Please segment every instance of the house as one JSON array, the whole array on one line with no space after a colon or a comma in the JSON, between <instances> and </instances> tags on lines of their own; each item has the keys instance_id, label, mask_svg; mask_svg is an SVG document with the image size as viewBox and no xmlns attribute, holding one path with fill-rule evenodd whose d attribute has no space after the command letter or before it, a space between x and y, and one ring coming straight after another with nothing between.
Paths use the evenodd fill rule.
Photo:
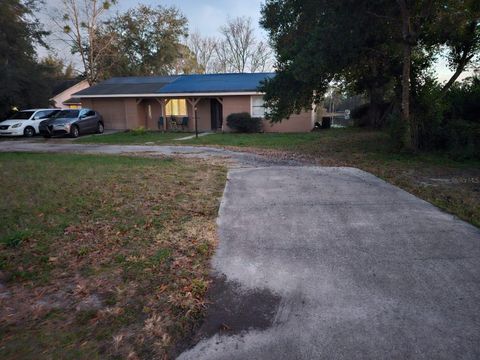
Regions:
<instances>
[{"instance_id":1,"label":"house","mask_svg":"<svg viewBox=\"0 0 480 360\"><path fill-rule=\"evenodd\" d=\"M82 106L96 110L103 115L106 129L132 129L140 127L155 130L172 130L182 123L187 130L193 131L196 124L199 131L230 131L225 120L232 113L248 112L254 117L264 117L265 111L262 94L257 91L262 80L274 76L274 73L236 73L234 74L205 74L141 77L121 77L113 78L78 92L73 96L80 99ZM306 132L312 130L314 123L314 110L292 115L290 119L273 125L264 119L264 132Z\"/></svg>"},{"instance_id":2,"label":"house","mask_svg":"<svg viewBox=\"0 0 480 360\"><path fill-rule=\"evenodd\" d=\"M80 81L77 79L72 79L70 80L65 80L60 82L53 88L53 94L57 94L51 98L50 101L51 106L55 108L66 109L72 109L81 108L81 104L80 99L76 98L71 98L73 94L89 87L89 83L85 80Z\"/></svg>"}]
</instances>

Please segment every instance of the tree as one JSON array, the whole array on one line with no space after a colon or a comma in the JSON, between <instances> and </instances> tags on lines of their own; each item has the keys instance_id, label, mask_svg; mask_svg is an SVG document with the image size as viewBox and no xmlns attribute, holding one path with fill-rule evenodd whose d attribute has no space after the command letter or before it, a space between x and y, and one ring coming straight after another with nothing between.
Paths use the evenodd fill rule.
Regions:
<instances>
[{"instance_id":1,"label":"tree","mask_svg":"<svg viewBox=\"0 0 480 360\"><path fill-rule=\"evenodd\" d=\"M71 79L75 78L75 71L72 63L71 62L66 65L64 60L50 53L49 55L40 60L40 64L46 69L52 78L57 79Z\"/></svg>"},{"instance_id":2,"label":"tree","mask_svg":"<svg viewBox=\"0 0 480 360\"><path fill-rule=\"evenodd\" d=\"M182 43L182 38L187 37L187 20L176 8L170 7L138 5L138 7L127 11L112 18L108 25L104 30L103 37L107 39L111 38L112 48L106 62L112 64L118 64L117 68L110 68L109 75L156 75L167 74L176 72L179 59L189 54Z\"/></svg>"},{"instance_id":3,"label":"tree","mask_svg":"<svg viewBox=\"0 0 480 360\"><path fill-rule=\"evenodd\" d=\"M252 54L255 43L254 30L251 23L251 19L243 17L239 17L228 21L227 24L220 28L220 32L223 36L222 40L230 54L229 59L232 69L236 72L245 72Z\"/></svg>"},{"instance_id":4,"label":"tree","mask_svg":"<svg viewBox=\"0 0 480 360\"><path fill-rule=\"evenodd\" d=\"M272 51L267 42L258 39L255 35L251 19L247 17L239 17L237 18L228 20L226 24L219 29L220 37L204 37L197 31L190 34L187 43L197 62L199 67L197 72L204 73L252 72L259 72L270 71L272 67Z\"/></svg>"},{"instance_id":5,"label":"tree","mask_svg":"<svg viewBox=\"0 0 480 360\"><path fill-rule=\"evenodd\" d=\"M263 88L268 106L271 110L269 115L272 121L279 121L312 106L312 102L319 103L331 83L341 81L347 86L359 91L368 93L374 114L378 113L377 109L383 100L382 95L391 78L389 73L387 79L383 76L387 70L395 69L398 65L397 61L389 55L391 50L390 46L383 46L383 36L391 36L389 28L382 24L383 18L367 14L376 10L380 1L330 1L326 0L297 2L287 0L283 1L268 1L262 11L262 26L268 31L276 56L277 76L265 82ZM353 8L356 15L352 17Z\"/></svg>"},{"instance_id":6,"label":"tree","mask_svg":"<svg viewBox=\"0 0 480 360\"><path fill-rule=\"evenodd\" d=\"M479 23L480 15L480 3L475 0L460 0L449 2L449 12L441 14L436 24L435 33L439 34L439 38L437 41L445 46L447 52L446 56L450 67L454 72L452 76L442 89L442 96L445 96L447 92L467 67L475 67L478 63L480 59L480 27Z\"/></svg>"},{"instance_id":7,"label":"tree","mask_svg":"<svg viewBox=\"0 0 480 360\"><path fill-rule=\"evenodd\" d=\"M204 68L199 65L194 54L187 45L179 44L179 56L174 64L174 68L173 73L176 74L196 74L204 72Z\"/></svg>"},{"instance_id":8,"label":"tree","mask_svg":"<svg viewBox=\"0 0 480 360\"><path fill-rule=\"evenodd\" d=\"M66 37L65 42L70 46L72 54L79 54L81 59L84 75L91 86L103 77L101 64L105 64L104 60L112 43L112 39L101 35L101 30L105 20L105 17L112 5L116 4L117 0L86 0L82 1L78 0L62 0L62 14L58 21L58 14L52 17L52 21L63 30Z\"/></svg>"},{"instance_id":9,"label":"tree","mask_svg":"<svg viewBox=\"0 0 480 360\"><path fill-rule=\"evenodd\" d=\"M204 37L198 32L191 33L188 38L188 46L193 54L199 67L199 73L209 73L214 72L213 64L214 60L216 45L216 40L212 37Z\"/></svg>"},{"instance_id":10,"label":"tree","mask_svg":"<svg viewBox=\"0 0 480 360\"><path fill-rule=\"evenodd\" d=\"M268 44L262 41L259 41L253 51L251 55L250 64L250 72L263 72L268 71L271 67L271 61L272 53L271 49Z\"/></svg>"},{"instance_id":11,"label":"tree","mask_svg":"<svg viewBox=\"0 0 480 360\"><path fill-rule=\"evenodd\" d=\"M228 20L227 24L220 28L220 32L222 36L217 42L215 49L218 63L217 67L223 70L242 73L248 71L252 72L261 71L265 71L270 65L271 50L267 44L256 39L253 26L250 18L244 17L238 17L233 19Z\"/></svg>"},{"instance_id":12,"label":"tree","mask_svg":"<svg viewBox=\"0 0 480 360\"><path fill-rule=\"evenodd\" d=\"M235 71L232 65L231 56L231 52L226 42L224 41L217 41L215 45L215 56L213 62L213 73L222 73L235 72Z\"/></svg>"},{"instance_id":13,"label":"tree","mask_svg":"<svg viewBox=\"0 0 480 360\"><path fill-rule=\"evenodd\" d=\"M309 108L313 102L318 102L332 81L344 81L347 85L368 92L372 106L384 94L388 94L392 102L400 104L403 123L403 133L397 136L404 138L405 147L415 149L418 143L416 136L416 125L411 116L411 97L420 93L419 88L427 83L421 79L427 76L434 59L445 48L454 68L461 73L472 60L478 51L479 37L478 1L468 0L425 0L421 1L399 0L395 2L383 0L340 0L335 2L324 0L308 0L300 2L293 0L268 0L262 10L262 24L269 33L276 53L278 70L281 75L266 82L263 86L268 106L272 109L270 114L272 121L278 121L303 108ZM298 90L301 96L293 99L291 88ZM455 74L447 86L456 79ZM372 113L373 118L380 115Z\"/></svg>"},{"instance_id":14,"label":"tree","mask_svg":"<svg viewBox=\"0 0 480 360\"><path fill-rule=\"evenodd\" d=\"M456 70L453 75L445 85L441 94L444 95L478 53L480 46L480 6L478 1L466 0L427 0L421 1L397 0L401 27L402 51L402 84L401 107L402 120L405 125L404 146L410 150L417 150L419 143L418 130L411 116L411 99L412 83L420 73L412 74L412 67L415 61L412 57L413 52L427 51L433 58L441 47L446 48L450 66Z\"/></svg>"},{"instance_id":15,"label":"tree","mask_svg":"<svg viewBox=\"0 0 480 360\"><path fill-rule=\"evenodd\" d=\"M48 33L42 28L35 15L38 11L38 2L31 0L24 1L18 0L3 0L0 15L0 84L0 118L5 117L10 111L12 107L20 108L47 105L49 93L44 78L49 75L47 69L37 62L35 45L47 46L43 39Z\"/></svg>"}]
</instances>

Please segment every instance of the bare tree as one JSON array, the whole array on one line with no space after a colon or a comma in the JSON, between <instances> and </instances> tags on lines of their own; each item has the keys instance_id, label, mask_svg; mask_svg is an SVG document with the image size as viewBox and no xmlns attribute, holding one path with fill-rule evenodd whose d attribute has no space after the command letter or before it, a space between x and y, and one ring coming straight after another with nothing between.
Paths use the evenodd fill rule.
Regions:
<instances>
[{"instance_id":1,"label":"bare tree","mask_svg":"<svg viewBox=\"0 0 480 360\"><path fill-rule=\"evenodd\" d=\"M273 53L272 50L268 44L262 41L259 41L251 55L250 66L250 72L264 72L272 68L272 57Z\"/></svg>"},{"instance_id":2,"label":"bare tree","mask_svg":"<svg viewBox=\"0 0 480 360\"><path fill-rule=\"evenodd\" d=\"M250 18L243 17L239 17L234 19L229 20L226 25L225 25L220 28L220 32L223 36L223 40L230 53L230 64L235 72L245 72L255 46L255 40L254 31Z\"/></svg>"},{"instance_id":3,"label":"bare tree","mask_svg":"<svg viewBox=\"0 0 480 360\"><path fill-rule=\"evenodd\" d=\"M222 73L233 72L230 49L225 41L217 40L215 44L215 57L213 63L213 67L212 69L214 73Z\"/></svg>"},{"instance_id":4,"label":"bare tree","mask_svg":"<svg viewBox=\"0 0 480 360\"><path fill-rule=\"evenodd\" d=\"M214 72L214 66L213 64L215 55L216 45L216 40L211 37L204 37L197 31L189 35L188 42L188 46L195 57L201 72L205 73Z\"/></svg>"},{"instance_id":5,"label":"bare tree","mask_svg":"<svg viewBox=\"0 0 480 360\"><path fill-rule=\"evenodd\" d=\"M93 84L98 80L101 75L101 70L99 66L108 49L111 45L109 38L101 35L101 28L104 23L104 19L106 14L112 5L116 4L117 0L62 0L62 17L52 17L52 21L59 27L60 27L65 35L65 42L70 46L72 53L79 53L86 78L89 83Z\"/></svg>"},{"instance_id":6,"label":"bare tree","mask_svg":"<svg viewBox=\"0 0 480 360\"><path fill-rule=\"evenodd\" d=\"M265 71L271 67L272 51L266 42L257 40L252 23L251 19L246 17L240 17L228 20L227 24L220 28L221 37L217 42L216 52L218 64L225 64L224 68L229 71L238 72L252 72Z\"/></svg>"},{"instance_id":7,"label":"bare tree","mask_svg":"<svg viewBox=\"0 0 480 360\"><path fill-rule=\"evenodd\" d=\"M255 32L251 18L245 17L239 17L237 18L228 20L226 24L219 29L220 34L220 38L204 37L197 31L189 35L187 44L191 51L194 55L200 68L206 73L248 72L262 72L272 69L272 64L273 52L268 44L264 41L256 39Z\"/></svg>"}]
</instances>

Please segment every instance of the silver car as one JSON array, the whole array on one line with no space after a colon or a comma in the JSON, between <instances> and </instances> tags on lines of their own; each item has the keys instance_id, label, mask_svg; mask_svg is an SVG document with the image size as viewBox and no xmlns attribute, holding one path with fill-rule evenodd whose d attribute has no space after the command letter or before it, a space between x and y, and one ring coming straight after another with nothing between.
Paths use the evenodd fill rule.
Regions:
<instances>
[{"instance_id":1,"label":"silver car","mask_svg":"<svg viewBox=\"0 0 480 360\"><path fill-rule=\"evenodd\" d=\"M51 119L41 122L39 126L39 130L40 134L47 138L54 136L68 135L75 138L81 134L94 133L104 133L104 124L101 115L95 111L90 109L70 109L68 110L62 110L59 112Z\"/></svg>"}]
</instances>

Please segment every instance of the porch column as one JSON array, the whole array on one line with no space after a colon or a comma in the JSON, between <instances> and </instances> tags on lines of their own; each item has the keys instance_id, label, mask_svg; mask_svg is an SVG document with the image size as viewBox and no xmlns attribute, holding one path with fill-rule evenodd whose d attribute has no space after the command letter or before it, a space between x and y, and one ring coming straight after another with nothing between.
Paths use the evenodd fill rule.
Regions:
<instances>
[{"instance_id":1,"label":"porch column","mask_svg":"<svg viewBox=\"0 0 480 360\"><path fill-rule=\"evenodd\" d=\"M166 109L167 100L163 98L160 99L156 98L157 102L160 104L161 108L161 115L163 118L163 131L166 132L167 128Z\"/></svg>"},{"instance_id":2,"label":"porch column","mask_svg":"<svg viewBox=\"0 0 480 360\"><path fill-rule=\"evenodd\" d=\"M194 116L194 122L196 138L198 138L198 132L197 113L197 105L201 98L187 98L187 100L192 107L193 112Z\"/></svg>"}]
</instances>

